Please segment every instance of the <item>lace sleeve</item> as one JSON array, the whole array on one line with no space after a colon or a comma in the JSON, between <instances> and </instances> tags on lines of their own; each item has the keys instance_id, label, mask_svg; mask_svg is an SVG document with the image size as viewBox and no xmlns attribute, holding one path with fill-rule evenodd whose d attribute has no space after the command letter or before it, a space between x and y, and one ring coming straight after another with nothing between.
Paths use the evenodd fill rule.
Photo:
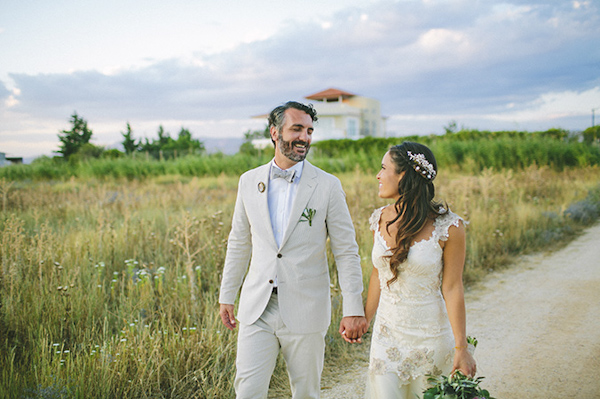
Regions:
<instances>
[{"instance_id":1,"label":"lace sleeve","mask_svg":"<svg viewBox=\"0 0 600 399\"><path fill-rule=\"evenodd\" d=\"M447 213L438 217L437 218L434 223L435 227L435 232L439 240L443 241L447 241L449 236L448 230L450 226L454 226L459 227L461 221L465 225L469 223L449 209Z\"/></svg>"},{"instance_id":2,"label":"lace sleeve","mask_svg":"<svg viewBox=\"0 0 600 399\"><path fill-rule=\"evenodd\" d=\"M369 223L371 232L372 231L378 231L379 229L379 222L381 217L382 211L384 207L380 207L380 208L374 210L372 214L369 218Z\"/></svg>"}]
</instances>

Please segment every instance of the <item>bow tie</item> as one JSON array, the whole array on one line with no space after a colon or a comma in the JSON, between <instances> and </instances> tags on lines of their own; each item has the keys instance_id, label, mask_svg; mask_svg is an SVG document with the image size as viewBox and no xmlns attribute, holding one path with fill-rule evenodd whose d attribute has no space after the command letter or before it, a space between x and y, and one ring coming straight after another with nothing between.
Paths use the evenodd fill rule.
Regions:
<instances>
[{"instance_id":1,"label":"bow tie","mask_svg":"<svg viewBox=\"0 0 600 399\"><path fill-rule=\"evenodd\" d=\"M289 171L291 170L283 170L273 167L271 169L271 173L270 177L271 179L282 178L291 183L294 181L295 174L295 170Z\"/></svg>"}]
</instances>

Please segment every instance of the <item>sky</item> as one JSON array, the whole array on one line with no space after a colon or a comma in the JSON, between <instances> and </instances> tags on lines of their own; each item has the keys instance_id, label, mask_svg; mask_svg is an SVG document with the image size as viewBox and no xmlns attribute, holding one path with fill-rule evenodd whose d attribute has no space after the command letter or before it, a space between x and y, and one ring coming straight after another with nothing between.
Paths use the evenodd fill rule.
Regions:
<instances>
[{"instance_id":1,"label":"sky","mask_svg":"<svg viewBox=\"0 0 600 399\"><path fill-rule=\"evenodd\" d=\"M536 0L491 1L481 0L305 0L301 1L159 0L0 0L0 151L14 157L52 156L59 147L58 133L70 129L69 119L74 112L87 121L93 132L92 143L110 148L117 147L129 122L135 138L155 138L160 125L175 138L183 126L200 140L243 138L246 131L263 129L267 121L254 118L289 100L306 101L303 97L331 87L380 100L389 136L440 133L454 120L459 128L487 130L518 130L535 131L559 128L575 131L590 127L595 114L600 125L600 1Z\"/></svg>"}]
</instances>

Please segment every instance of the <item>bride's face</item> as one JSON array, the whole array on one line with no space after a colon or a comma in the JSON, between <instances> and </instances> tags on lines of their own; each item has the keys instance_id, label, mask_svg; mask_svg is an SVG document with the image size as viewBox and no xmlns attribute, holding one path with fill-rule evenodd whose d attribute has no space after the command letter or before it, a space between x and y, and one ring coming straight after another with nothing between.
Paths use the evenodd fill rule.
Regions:
<instances>
[{"instance_id":1,"label":"bride's face","mask_svg":"<svg viewBox=\"0 0 600 399\"><path fill-rule=\"evenodd\" d=\"M394 164L389 153L387 151L382 160L381 169L377 175L377 178L379 182L379 190L378 194L380 198L389 198L395 201L399 198L398 185L405 172L396 173Z\"/></svg>"}]
</instances>

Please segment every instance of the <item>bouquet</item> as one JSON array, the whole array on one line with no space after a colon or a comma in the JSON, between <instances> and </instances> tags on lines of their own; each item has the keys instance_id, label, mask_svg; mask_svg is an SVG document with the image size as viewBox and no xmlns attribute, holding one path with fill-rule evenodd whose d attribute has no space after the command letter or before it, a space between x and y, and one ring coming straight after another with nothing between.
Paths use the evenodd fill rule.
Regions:
<instances>
[{"instance_id":1,"label":"bouquet","mask_svg":"<svg viewBox=\"0 0 600 399\"><path fill-rule=\"evenodd\" d=\"M479 386L484 377L472 378L465 376L461 371L457 371L449 376L432 376L427 379L432 386L424 391L423 399L494 399L487 390L483 389ZM467 337L467 341L469 346L469 351L473 354L478 342L474 337Z\"/></svg>"},{"instance_id":2,"label":"bouquet","mask_svg":"<svg viewBox=\"0 0 600 399\"><path fill-rule=\"evenodd\" d=\"M432 387L424 391L423 399L495 399L490 396L488 391L479 387L480 382L485 377L472 378L465 376L461 371L457 371L449 376L430 377L428 381L434 385Z\"/></svg>"}]
</instances>

